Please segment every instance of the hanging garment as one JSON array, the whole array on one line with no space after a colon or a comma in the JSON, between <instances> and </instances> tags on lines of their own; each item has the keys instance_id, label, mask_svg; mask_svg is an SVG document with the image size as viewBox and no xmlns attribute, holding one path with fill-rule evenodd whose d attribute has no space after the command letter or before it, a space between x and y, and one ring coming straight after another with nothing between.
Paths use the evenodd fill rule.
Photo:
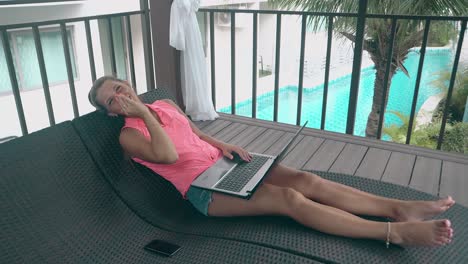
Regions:
<instances>
[{"instance_id":1,"label":"hanging garment","mask_svg":"<svg viewBox=\"0 0 468 264\"><path fill-rule=\"evenodd\" d=\"M182 51L181 63L182 94L187 113L194 121L207 120L212 120L218 117L212 103L211 89L207 79L207 72L202 43L201 35L196 17L196 13L200 5L200 0L174 0L171 7L170 22L170 45L178 50Z\"/></svg>"}]
</instances>

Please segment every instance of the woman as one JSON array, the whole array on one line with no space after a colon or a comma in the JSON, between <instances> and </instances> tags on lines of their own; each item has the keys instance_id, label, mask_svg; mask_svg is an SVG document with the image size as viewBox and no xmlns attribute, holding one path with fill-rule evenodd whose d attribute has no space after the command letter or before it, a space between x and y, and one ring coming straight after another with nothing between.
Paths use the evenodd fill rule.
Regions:
<instances>
[{"instance_id":1,"label":"woman","mask_svg":"<svg viewBox=\"0 0 468 264\"><path fill-rule=\"evenodd\" d=\"M290 217L305 226L330 234L348 237L373 239L395 244L404 245L438 246L450 243L453 235L453 231L449 220L426 220L449 209L456 202L450 197L436 201L405 201L380 197L337 183L323 179L314 174L287 167L280 164L274 166L249 200L242 199L189 186L194 179L223 156L232 159L235 151L242 159L248 162L252 158L248 152L240 147L222 142L211 137L202 132L190 121L176 104L169 100L159 100L151 104L143 104L128 83L109 76L103 76L95 82L89 94L89 100L98 109L105 111L111 116L125 116L125 124L121 131L119 141L124 150L137 162L141 163L168 180L177 188L184 198L188 199L202 214L212 216L225 216L282 215ZM387 223L366 220L354 214L388 217L396 221Z\"/></svg>"}]
</instances>

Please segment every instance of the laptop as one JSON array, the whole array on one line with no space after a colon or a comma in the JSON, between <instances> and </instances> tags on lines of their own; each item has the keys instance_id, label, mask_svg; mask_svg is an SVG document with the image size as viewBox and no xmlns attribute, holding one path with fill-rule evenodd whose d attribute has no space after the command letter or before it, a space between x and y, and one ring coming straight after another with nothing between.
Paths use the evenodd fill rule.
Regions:
<instances>
[{"instance_id":1,"label":"laptop","mask_svg":"<svg viewBox=\"0 0 468 264\"><path fill-rule=\"evenodd\" d=\"M278 156L269 155L257 153L250 153L253 159L249 162L236 162L226 157L221 158L212 166L201 174L192 182L191 186L199 187L200 188L223 193L246 199L249 199L259 184L272 166L276 163L280 162L286 155L292 143L298 136L308 122L306 121L302 127L298 129L294 136L287 142Z\"/></svg>"}]
</instances>

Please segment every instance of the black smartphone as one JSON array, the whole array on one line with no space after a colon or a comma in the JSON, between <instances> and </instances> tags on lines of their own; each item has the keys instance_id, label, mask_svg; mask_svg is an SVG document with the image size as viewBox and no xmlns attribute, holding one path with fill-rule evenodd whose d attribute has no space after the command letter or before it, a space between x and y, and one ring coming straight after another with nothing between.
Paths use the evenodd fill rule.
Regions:
<instances>
[{"instance_id":1,"label":"black smartphone","mask_svg":"<svg viewBox=\"0 0 468 264\"><path fill-rule=\"evenodd\" d=\"M180 251L180 246L166 241L160 240L153 240L143 248L147 249L146 250L167 256L171 256L175 254L179 249Z\"/></svg>"}]
</instances>

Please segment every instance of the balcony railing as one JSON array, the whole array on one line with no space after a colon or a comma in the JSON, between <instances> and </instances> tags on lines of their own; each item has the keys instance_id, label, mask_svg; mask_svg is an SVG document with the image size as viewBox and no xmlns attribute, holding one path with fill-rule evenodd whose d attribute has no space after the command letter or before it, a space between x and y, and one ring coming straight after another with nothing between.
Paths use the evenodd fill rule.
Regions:
<instances>
[{"instance_id":1,"label":"balcony railing","mask_svg":"<svg viewBox=\"0 0 468 264\"><path fill-rule=\"evenodd\" d=\"M360 1L358 13L307 12L299 11L258 10L236 9L213 9L205 8L198 11L209 14L211 85L213 102L216 107L216 78L214 17L216 13L229 13L231 21L230 28L231 43L230 47L231 61L231 114L236 114L236 67L235 63L236 49L235 29L236 25L236 14L252 14L252 25L253 29L252 42L253 51L252 56L252 118L257 118L257 64L258 14L270 14L276 16L275 70L273 121L278 121L278 109L280 61L281 45L280 46L282 18L283 16L300 15L302 20L301 30L297 109L296 125L300 125L303 93L304 69L304 58L306 27L308 17L317 16L327 17L328 24L328 34L324 80L324 89L320 129L325 130L327 102L329 82L333 24L334 18L349 17L357 19L356 34L349 101L348 108L346 130L346 134L353 134L355 122L358 96L365 23L366 19L391 19L391 33L388 42L388 52L382 102L384 102L389 87L389 73L393 52L397 20L420 20L425 21L423 39L421 48L416 80L416 84L411 107L409 126L406 139L406 144L410 143L415 115L416 106L419 90L430 25L431 21L452 21L461 23L453 67L439 135L436 149L440 150L443 141L448 114L448 106L451 99L468 17L450 16L422 16L400 15L366 14L367 1ZM377 138L381 140L385 108L385 104L383 103L380 113Z\"/></svg>"},{"instance_id":2,"label":"balcony railing","mask_svg":"<svg viewBox=\"0 0 468 264\"><path fill-rule=\"evenodd\" d=\"M72 23L80 22L84 23L89 61L91 78L93 82L96 80L96 68L90 22L94 20L106 21L109 43L108 48L110 55L110 67L113 74L117 74L117 68L115 47L111 19L116 18L123 18L126 24L126 35L128 56L129 74L129 80L135 88L136 86L136 80L131 27L130 20L130 16L141 16L144 22L142 32L143 40L146 75L146 85L148 90L154 89L154 74L152 58L152 51L151 34L149 24L149 8L144 6L141 11L137 11L93 16L56 20L6 25L0 25L0 30L3 48L12 90L15 102L22 134L24 135L28 134L28 128L26 122L17 75L17 70L12 53L12 48L9 36L9 30L20 29L31 29L33 34L34 42L46 104L50 126L55 125L55 116L49 87L50 83L48 78L40 32L40 27L52 25L60 25L61 41L64 53L67 76L71 99L74 117L80 116L77 99L71 54L69 46L69 39L67 36L67 24Z\"/></svg>"},{"instance_id":3,"label":"balcony railing","mask_svg":"<svg viewBox=\"0 0 468 264\"><path fill-rule=\"evenodd\" d=\"M327 117L327 100L329 88L330 64L333 24L335 18L348 17L357 19L356 34L349 101L347 115L346 134L353 134L356 114L364 36L364 31L366 19L390 19L392 23L390 36L384 85L383 101L387 93L389 80L389 72L393 50L397 21L402 20L425 20L424 33L417 73L415 89L411 106L410 123L406 139L406 144L410 143L426 48L431 21L453 21L461 24L454 62L437 145L437 149L441 149L448 115L448 108L453 92L454 84L468 17L391 15L367 14L365 5L360 4L359 13L307 12L296 11L211 9L202 9L198 11L209 14L211 84L213 102L216 106L216 78L214 17L216 13L228 13L231 18L230 31L231 83L231 113L236 115L236 69L235 64L236 50L236 14L243 13L252 14L252 25L253 29L252 40L253 49L252 58L252 118L257 118L257 93L258 15L263 14L276 15L276 21L274 100L273 121L278 121L279 87L282 16L300 15L302 20L301 29L300 51L296 124L300 126L304 85L304 61L306 42L305 37L308 18L314 16L322 16L327 18L327 33L328 37L324 78L324 90L322 103L320 129L324 130ZM28 28L32 29L50 125L55 125L55 120L49 88L49 82L46 70L39 31L40 26L59 24L62 38L62 44L65 56L68 82L72 101L73 112L75 117L80 116L76 96L71 58L66 30L67 23L78 22L84 22L90 67L90 72L93 81L97 78L90 25L91 20L106 20L109 35L110 67L114 74L117 70L111 22L112 17L124 17L127 25L127 36L129 56L130 80L134 87L136 82L132 43L132 33L130 25L130 16L137 15L144 16L143 28L145 67L147 75L146 82L148 90L154 87L154 74L152 58L152 48L148 7L146 5L141 11L77 18L10 25L0 25L0 32L11 84L21 128L23 136L28 133L19 87L8 34L8 30L22 28ZM382 134L385 104L382 104L379 121L377 137L381 138Z\"/></svg>"}]
</instances>

